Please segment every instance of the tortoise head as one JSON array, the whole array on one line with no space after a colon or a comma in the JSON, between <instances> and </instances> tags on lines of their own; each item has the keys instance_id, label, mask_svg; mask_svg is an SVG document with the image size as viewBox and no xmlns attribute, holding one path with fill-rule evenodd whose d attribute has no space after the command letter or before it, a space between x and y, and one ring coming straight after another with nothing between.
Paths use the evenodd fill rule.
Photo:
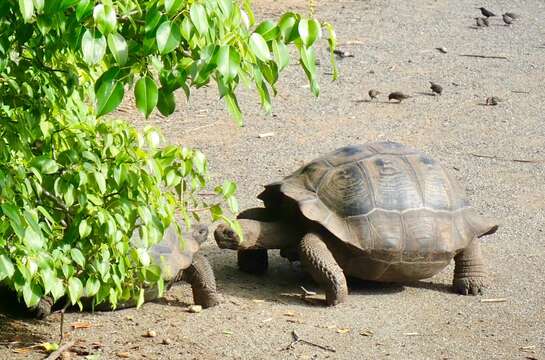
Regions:
<instances>
[{"instance_id":1,"label":"tortoise head","mask_svg":"<svg viewBox=\"0 0 545 360\"><path fill-rule=\"evenodd\" d=\"M192 225L192 230L191 235L192 239L196 241L199 244L203 244L207 240L209 232L208 226L204 224L196 224Z\"/></svg>"},{"instance_id":2,"label":"tortoise head","mask_svg":"<svg viewBox=\"0 0 545 360\"><path fill-rule=\"evenodd\" d=\"M219 224L214 233L214 237L219 247L223 249L227 249L238 250L240 242L240 238L232 228L225 224Z\"/></svg>"}]
</instances>

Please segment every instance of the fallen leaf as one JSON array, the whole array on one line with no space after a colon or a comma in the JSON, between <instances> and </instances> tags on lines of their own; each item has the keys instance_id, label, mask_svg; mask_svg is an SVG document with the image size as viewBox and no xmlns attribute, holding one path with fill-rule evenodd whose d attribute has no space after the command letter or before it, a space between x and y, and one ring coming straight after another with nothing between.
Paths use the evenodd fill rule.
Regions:
<instances>
[{"instance_id":1,"label":"fallen leaf","mask_svg":"<svg viewBox=\"0 0 545 360\"><path fill-rule=\"evenodd\" d=\"M292 311L287 311L282 315L290 317L295 317L296 315L296 313Z\"/></svg>"},{"instance_id":2,"label":"fallen leaf","mask_svg":"<svg viewBox=\"0 0 545 360\"><path fill-rule=\"evenodd\" d=\"M16 348L11 350L12 352L20 354L25 354L29 352L34 348L32 347L24 347L22 348Z\"/></svg>"},{"instance_id":3,"label":"fallen leaf","mask_svg":"<svg viewBox=\"0 0 545 360\"><path fill-rule=\"evenodd\" d=\"M537 346L531 345L527 346L525 346L519 347L519 350L525 352L534 352L534 351L536 347Z\"/></svg>"},{"instance_id":4,"label":"fallen leaf","mask_svg":"<svg viewBox=\"0 0 545 360\"><path fill-rule=\"evenodd\" d=\"M83 329L90 328L94 325L88 322L75 322L70 325L73 329Z\"/></svg>"},{"instance_id":5,"label":"fallen leaf","mask_svg":"<svg viewBox=\"0 0 545 360\"><path fill-rule=\"evenodd\" d=\"M46 351L48 352L52 352L55 351L59 349L59 344L55 343L43 342L45 343L41 343L40 346L41 347Z\"/></svg>"},{"instance_id":6,"label":"fallen leaf","mask_svg":"<svg viewBox=\"0 0 545 360\"><path fill-rule=\"evenodd\" d=\"M264 323L265 323L269 322L273 320L273 318L268 318L261 321Z\"/></svg>"},{"instance_id":7,"label":"fallen leaf","mask_svg":"<svg viewBox=\"0 0 545 360\"><path fill-rule=\"evenodd\" d=\"M233 332L229 330L223 330L223 334L228 335L233 335Z\"/></svg>"},{"instance_id":8,"label":"fallen leaf","mask_svg":"<svg viewBox=\"0 0 545 360\"><path fill-rule=\"evenodd\" d=\"M369 337L374 335L374 332L371 330L364 330L360 332L360 335L364 336L368 336Z\"/></svg>"},{"instance_id":9,"label":"fallen leaf","mask_svg":"<svg viewBox=\"0 0 545 360\"><path fill-rule=\"evenodd\" d=\"M408 332L403 334L406 336L416 336L420 334L417 332Z\"/></svg>"},{"instance_id":10,"label":"fallen leaf","mask_svg":"<svg viewBox=\"0 0 545 360\"><path fill-rule=\"evenodd\" d=\"M352 330L349 328L337 328L336 332L340 334L344 334L349 332Z\"/></svg>"},{"instance_id":11,"label":"fallen leaf","mask_svg":"<svg viewBox=\"0 0 545 360\"><path fill-rule=\"evenodd\" d=\"M253 299L251 300L255 303L263 303L266 301L262 299Z\"/></svg>"},{"instance_id":12,"label":"fallen leaf","mask_svg":"<svg viewBox=\"0 0 545 360\"><path fill-rule=\"evenodd\" d=\"M130 358L131 356L129 352L118 352L115 354L119 357L124 358Z\"/></svg>"}]
</instances>

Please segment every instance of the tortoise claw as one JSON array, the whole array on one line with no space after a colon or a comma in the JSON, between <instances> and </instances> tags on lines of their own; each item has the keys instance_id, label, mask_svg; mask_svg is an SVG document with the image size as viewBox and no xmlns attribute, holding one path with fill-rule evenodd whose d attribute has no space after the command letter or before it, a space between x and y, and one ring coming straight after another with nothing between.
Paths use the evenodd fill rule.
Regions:
<instances>
[{"instance_id":1,"label":"tortoise claw","mask_svg":"<svg viewBox=\"0 0 545 360\"><path fill-rule=\"evenodd\" d=\"M485 287L484 283L482 278L459 278L454 280L453 285L453 290L457 293L463 295L482 295Z\"/></svg>"}]
</instances>

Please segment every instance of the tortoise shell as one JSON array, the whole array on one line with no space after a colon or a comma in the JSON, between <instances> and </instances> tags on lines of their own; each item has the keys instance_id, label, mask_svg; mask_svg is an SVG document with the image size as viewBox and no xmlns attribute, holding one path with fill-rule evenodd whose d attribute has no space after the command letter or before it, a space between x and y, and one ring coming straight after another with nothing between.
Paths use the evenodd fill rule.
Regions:
<instances>
[{"instance_id":1,"label":"tortoise shell","mask_svg":"<svg viewBox=\"0 0 545 360\"><path fill-rule=\"evenodd\" d=\"M476 237L496 231L497 226L478 214L470 207L463 190L455 179L449 175L441 165L423 153L404 145L392 142L376 142L340 148L305 165L281 181L265 186L265 190L259 196L268 208L277 207L284 197L294 200L300 212L304 217L320 224L344 243L356 254L364 252L377 261L390 263L425 262L441 261L444 267L457 252L466 247Z\"/></svg>"},{"instance_id":2,"label":"tortoise shell","mask_svg":"<svg viewBox=\"0 0 545 360\"><path fill-rule=\"evenodd\" d=\"M151 261L161 267L163 278L167 281L178 281L181 274L181 270L188 268L192 263L194 254L200 249L200 244L207 240L208 230L207 225L199 224L194 224L191 229L191 232L183 233L181 238L173 222L164 232L163 239L152 247L150 253ZM139 231L135 231L131 240L133 246L139 247L139 245L142 241L138 232Z\"/></svg>"}]
</instances>

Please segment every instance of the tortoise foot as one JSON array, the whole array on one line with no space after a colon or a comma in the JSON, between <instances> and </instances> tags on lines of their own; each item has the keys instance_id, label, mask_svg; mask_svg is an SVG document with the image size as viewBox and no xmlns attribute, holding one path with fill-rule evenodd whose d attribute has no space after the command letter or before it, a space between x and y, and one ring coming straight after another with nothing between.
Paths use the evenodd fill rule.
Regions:
<instances>
[{"instance_id":1,"label":"tortoise foot","mask_svg":"<svg viewBox=\"0 0 545 360\"><path fill-rule=\"evenodd\" d=\"M484 283L483 278L479 277L473 278L458 278L453 281L453 291L459 294L464 295L482 295L485 287Z\"/></svg>"},{"instance_id":2,"label":"tortoise foot","mask_svg":"<svg viewBox=\"0 0 545 360\"><path fill-rule=\"evenodd\" d=\"M53 303L53 299L49 297L45 297L41 299L40 300L38 304L34 310L34 316L38 319L43 319L50 315L52 310Z\"/></svg>"},{"instance_id":3,"label":"tortoise foot","mask_svg":"<svg viewBox=\"0 0 545 360\"><path fill-rule=\"evenodd\" d=\"M244 272L258 275L263 274L267 271L268 265L268 257L266 249L254 249L250 250L239 250L237 256L237 261L239 269Z\"/></svg>"}]
</instances>

